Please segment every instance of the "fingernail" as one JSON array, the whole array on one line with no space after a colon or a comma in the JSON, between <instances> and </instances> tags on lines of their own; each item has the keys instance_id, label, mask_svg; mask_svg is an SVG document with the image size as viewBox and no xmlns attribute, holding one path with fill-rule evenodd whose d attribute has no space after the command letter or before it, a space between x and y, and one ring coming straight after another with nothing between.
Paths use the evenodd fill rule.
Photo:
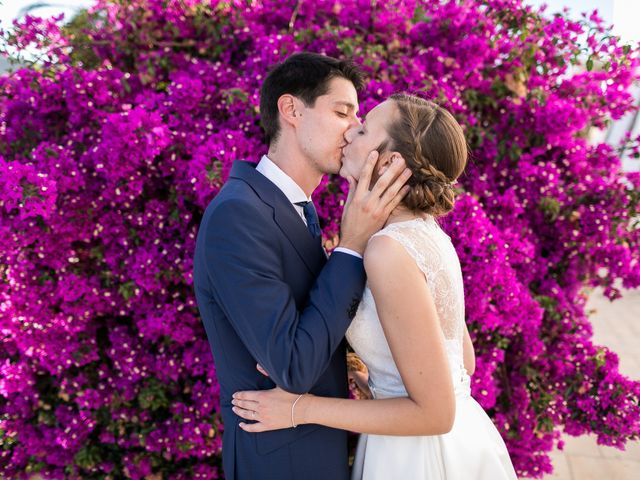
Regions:
<instances>
[{"instance_id":1,"label":"fingernail","mask_svg":"<svg viewBox=\"0 0 640 480\"><path fill-rule=\"evenodd\" d=\"M246 427L245 426L245 424L241 422L240 424L239 422L239 426L242 428Z\"/></svg>"}]
</instances>

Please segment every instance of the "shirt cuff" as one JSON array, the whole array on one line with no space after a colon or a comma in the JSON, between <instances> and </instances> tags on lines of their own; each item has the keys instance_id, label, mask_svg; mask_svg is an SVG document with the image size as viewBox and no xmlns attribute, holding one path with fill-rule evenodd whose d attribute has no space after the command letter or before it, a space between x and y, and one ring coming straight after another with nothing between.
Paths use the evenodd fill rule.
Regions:
<instances>
[{"instance_id":1,"label":"shirt cuff","mask_svg":"<svg viewBox=\"0 0 640 480\"><path fill-rule=\"evenodd\" d=\"M357 257L358 258L363 259L362 255L350 249L342 247L336 247L333 252L340 252Z\"/></svg>"}]
</instances>

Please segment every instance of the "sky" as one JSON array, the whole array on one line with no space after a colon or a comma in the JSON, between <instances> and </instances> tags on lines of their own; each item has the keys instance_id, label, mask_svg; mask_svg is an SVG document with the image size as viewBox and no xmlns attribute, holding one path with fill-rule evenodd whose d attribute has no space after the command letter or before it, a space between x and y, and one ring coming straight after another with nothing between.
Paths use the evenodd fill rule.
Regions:
<instances>
[{"instance_id":1,"label":"sky","mask_svg":"<svg viewBox=\"0 0 640 480\"><path fill-rule=\"evenodd\" d=\"M47 3L53 6L38 9L31 12L39 16L46 17L62 12L66 13L65 17L70 17L76 9L87 7L95 2L92 0L0 0L0 26L5 29L10 26L12 21L19 13L22 9L30 5Z\"/></svg>"},{"instance_id":2,"label":"sky","mask_svg":"<svg viewBox=\"0 0 640 480\"><path fill-rule=\"evenodd\" d=\"M640 41L640 28L638 28L638 19L640 19L640 1L636 0L525 0L525 3L534 6L540 6L546 3L548 7L546 13L551 14L561 11L566 5L570 10L570 16L575 19L579 18L581 12L591 12L597 9L606 23L613 25L613 34L620 36L625 42L636 42Z\"/></svg>"}]
</instances>

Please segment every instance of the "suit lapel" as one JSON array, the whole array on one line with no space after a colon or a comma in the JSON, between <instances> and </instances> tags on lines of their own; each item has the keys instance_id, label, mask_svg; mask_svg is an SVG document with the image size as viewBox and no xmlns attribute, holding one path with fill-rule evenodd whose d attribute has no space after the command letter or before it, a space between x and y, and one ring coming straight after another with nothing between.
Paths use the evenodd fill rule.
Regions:
<instances>
[{"instance_id":1,"label":"suit lapel","mask_svg":"<svg viewBox=\"0 0 640 480\"><path fill-rule=\"evenodd\" d=\"M281 230L291 243L303 260L313 275L316 276L320 271L326 260L326 257L319 238L313 238L307 227L286 197L285 196L286 205L278 206L274 206L274 218Z\"/></svg>"},{"instance_id":2,"label":"suit lapel","mask_svg":"<svg viewBox=\"0 0 640 480\"><path fill-rule=\"evenodd\" d=\"M229 177L240 179L250 185L263 202L271 206L274 212L274 220L283 233L288 239L311 273L315 276L319 273L327 258L320 240L313 237L293 206L281 190L263 175L255 170L255 164L244 161L234 161Z\"/></svg>"}]
</instances>

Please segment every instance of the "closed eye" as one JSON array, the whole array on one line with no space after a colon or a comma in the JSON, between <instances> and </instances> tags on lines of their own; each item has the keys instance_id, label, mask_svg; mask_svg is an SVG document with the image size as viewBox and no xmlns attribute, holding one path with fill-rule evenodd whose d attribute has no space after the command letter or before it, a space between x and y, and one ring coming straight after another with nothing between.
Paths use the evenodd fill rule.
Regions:
<instances>
[{"instance_id":1,"label":"closed eye","mask_svg":"<svg viewBox=\"0 0 640 480\"><path fill-rule=\"evenodd\" d=\"M346 113L340 112L336 112L337 115L342 118L346 118L348 115Z\"/></svg>"}]
</instances>

